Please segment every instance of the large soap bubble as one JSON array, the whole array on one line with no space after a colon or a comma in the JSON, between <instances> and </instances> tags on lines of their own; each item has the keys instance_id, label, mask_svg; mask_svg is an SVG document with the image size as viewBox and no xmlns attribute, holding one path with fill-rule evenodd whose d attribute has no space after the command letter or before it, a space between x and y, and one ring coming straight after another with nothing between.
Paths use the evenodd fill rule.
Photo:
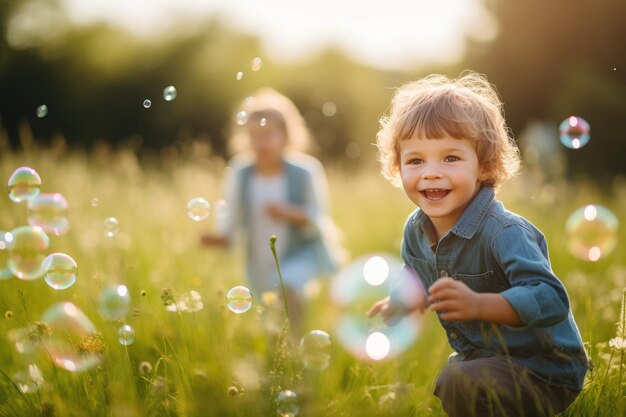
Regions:
<instances>
[{"instance_id":1,"label":"large soap bubble","mask_svg":"<svg viewBox=\"0 0 626 417\"><path fill-rule=\"evenodd\" d=\"M600 205L588 205L578 209L572 213L566 222L565 228L567 236L567 240L568 248L573 255L583 260L595 262L611 253L617 244L617 239L618 219L609 209Z\"/></svg>"},{"instance_id":2,"label":"large soap bubble","mask_svg":"<svg viewBox=\"0 0 626 417\"><path fill-rule=\"evenodd\" d=\"M67 217L68 204L64 196L58 193L49 194L47 193L42 193L28 202L28 222L31 226L35 226L39 227L47 233L58 235L64 234L69 228L69 221Z\"/></svg>"},{"instance_id":3,"label":"large soap bubble","mask_svg":"<svg viewBox=\"0 0 626 417\"><path fill-rule=\"evenodd\" d=\"M44 273L43 262L47 254L50 243L48 236L41 228L29 226L20 226L11 231L12 241L9 247L8 267L14 275L23 280L33 280L42 277Z\"/></svg>"},{"instance_id":4,"label":"large soap bubble","mask_svg":"<svg viewBox=\"0 0 626 417\"><path fill-rule=\"evenodd\" d=\"M397 355L407 349L416 339L419 334L421 323L420 317L416 314L407 315L392 326L385 325L379 316L369 320L367 313L370 307L376 302L388 296L392 290L407 300L399 300L407 305L423 296L423 287L414 271L404 266L398 258L385 254L375 254L361 257L342 268L333 280L330 294L334 304L342 310L335 327L336 338L348 351L358 358L378 360Z\"/></svg>"}]
</instances>

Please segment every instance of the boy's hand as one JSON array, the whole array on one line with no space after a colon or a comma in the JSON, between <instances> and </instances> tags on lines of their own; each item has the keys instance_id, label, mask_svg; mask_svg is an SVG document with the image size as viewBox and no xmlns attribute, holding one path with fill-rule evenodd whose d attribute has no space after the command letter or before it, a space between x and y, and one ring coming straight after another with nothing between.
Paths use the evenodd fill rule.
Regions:
<instances>
[{"instance_id":1,"label":"boy's hand","mask_svg":"<svg viewBox=\"0 0 626 417\"><path fill-rule=\"evenodd\" d=\"M390 301L390 296L384 298L373 304L371 308L367 311L367 317L372 318L379 314L381 314L383 321L386 325L391 326L397 324L406 313L406 310L401 307L394 304Z\"/></svg>"},{"instance_id":2,"label":"boy's hand","mask_svg":"<svg viewBox=\"0 0 626 417\"><path fill-rule=\"evenodd\" d=\"M481 306L479 300L479 294L475 292L462 282L453 279L449 277L445 277L437 280L429 289L429 297L430 309L437 312L442 320L455 321L466 321L477 320L479 316Z\"/></svg>"}]
</instances>

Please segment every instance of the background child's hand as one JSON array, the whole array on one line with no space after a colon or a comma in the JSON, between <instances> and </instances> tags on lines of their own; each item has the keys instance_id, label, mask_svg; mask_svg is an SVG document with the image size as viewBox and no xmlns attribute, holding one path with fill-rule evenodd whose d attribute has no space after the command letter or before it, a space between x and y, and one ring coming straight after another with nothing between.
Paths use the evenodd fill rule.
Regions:
<instances>
[{"instance_id":1,"label":"background child's hand","mask_svg":"<svg viewBox=\"0 0 626 417\"><path fill-rule=\"evenodd\" d=\"M301 208L294 206L285 204L274 203L268 204L265 208L267 213L270 217L274 219L279 220L298 225L302 225L307 224L309 220L307 215Z\"/></svg>"},{"instance_id":2,"label":"background child's hand","mask_svg":"<svg viewBox=\"0 0 626 417\"><path fill-rule=\"evenodd\" d=\"M368 310L367 315L370 318L372 318L379 314L381 314L384 323L389 326L392 326L398 323L402 317L406 314L406 310L400 306L396 305L392 303L389 296L373 304L372 307Z\"/></svg>"},{"instance_id":3,"label":"background child's hand","mask_svg":"<svg viewBox=\"0 0 626 417\"><path fill-rule=\"evenodd\" d=\"M437 312L442 320L457 321L468 321L478 319L480 310L479 295L462 282L453 279L449 277L445 277L437 280L429 289L429 297L430 309Z\"/></svg>"},{"instance_id":4,"label":"background child's hand","mask_svg":"<svg viewBox=\"0 0 626 417\"><path fill-rule=\"evenodd\" d=\"M226 237L221 235L207 233L200 236L200 243L204 246L228 246L228 241Z\"/></svg>"}]
</instances>

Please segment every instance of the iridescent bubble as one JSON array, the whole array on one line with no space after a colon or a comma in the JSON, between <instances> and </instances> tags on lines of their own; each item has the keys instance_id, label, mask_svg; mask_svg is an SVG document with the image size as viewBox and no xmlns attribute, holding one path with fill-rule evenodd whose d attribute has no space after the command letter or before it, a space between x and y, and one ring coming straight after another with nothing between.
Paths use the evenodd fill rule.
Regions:
<instances>
[{"instance_id":1,"label":"iridescent bubble","mask_svg":"<svg viewBox=\"0 0 626 417\"><path fill-rule=\"evenodd\" d=\"M337 111L337 107L335 103L330 101L323 103L322 109L322 113L327 117L331 117L335 115Z\"/></svg>"},{"instance_id":2,"label":"iridescent bubble","mask_svg":"<svg viewBox=\"0 0 626 417\"><path fill-rule=\"evenodd\" d=\"M385 334L381 332L376 331L367 336L365 345L365 349L367 354L371 359L376 360L381 360L387 357L390 352L391 344L389 340Z\"/></svg>"},{"instance_id":3,"label":"iridescent bubble","mask_svg":"<svg viewBox=\"0 0 626 417\"><path fill-rule=\"evenodd\" d=\"M44 273L43 262L47 254L50 243L49 237L41 228L29 226L19 226L11 232L13 240L9 247L9 255L7 264L12 273L19 278L25 280L33 280L42 277Z\"/></svg>"},{"instance_id":4,"label":"iridescent bubble","mask_svg":"<svg viewBox=\"0 0 626 417\"><path fill-rule=\"evenodd\" d=\"M13 241L13 237L11 233L7 231L0 230L0 280L10 279L13 275L12 271L8 267L9 247Z\"/></svg>"},{"instance_id":5,"label":"iridescent bubble","mask_svg":"<svg viewBox=\"0 0 626 417\"><path fill-rule=\"evenodd\" d=\"M115 236L118 234L119 230L119 221L117 218L113 217L107 217L103 222L104 232L105 236L110 238Z\"/></svg>"},{"instance_id":6,"label":"iridescent bubble","mask_svg":"<svg viewBox=\"0 0 626 417\"><path fill-rule=\"evenodd\" d=\"M47 193L42 193L28 201L28 222L31 226L35 226L39 227L47 233L51 233L58 236L65 233L69 228L69 222L67 215L68 204L64 196L58 193L49 194Z\"/></svg>"},{"instance_id":7,"label":"iridescent bubble","mask_svg":"<svg viewBox=\"0 0 626 417\"><path fill-rule=\"evenodd\" d=\"M174 100L177 96L177 90L175 87L170 85L170 86L165 87L163 91L163 97L166 101L170 101Z\"/></svg>"},{"instance_id":8,"label":"iridescent bubble","mask_svg":"<svg viewBox=\"0 0 626 417\"><path fill-rule=\"evenodd\" d=\"M93 207L97 207L99 205L99 201L98 198L92 198L90 202L90 205Z\"/></svg>"},{"instance_id":9,"label":"iridescent bubble","mask_svg":"<svg viewBox=\"0 0 626 417\"><path fill-rule=\"evenodd\" d=\"M267 124L267 119L264 117L260 119L259 124L261 127L265 127Z\"/></svg>"},{"instance_id":10,"label":"iridescent bubble","mask_svg":"<svg viewBox=\"0 0 626 417\"><path fill-rule=\"evenodd\" d=\"M240 314L247 312L252 306L253 302L253 298L252 293L247 287L239 285L232 288L228 291L227 296L227 306L231 311L235 313Z\"/></svg>"},{"instance_id":11,"label":"iridescent bubble","mask_svg":"<svg viewBox=\"0 0 626 417\"><path fill-rule=\"evenodd\" d=\"M36 110L36 114L38 118L42 118L48 115L48 109L47 105L43 104L43 105L38 106Z\"/></svg>"},{"instance_id":12,"label":"iridescent bubble","mask_svg":"<svg viewBox=\"0 0 626 417\"><path fill-rule=\"evenodd\" d=\"M43 339L49 336L51 332L47 324L40 321L28 326L29 327L13 329L8 332L8 338L14 345L17 352L21 354L28 354L34 351L40 344Z\"/></svg>"},{"instance_id":13,"label":"iridescent bubble","mask_svg":"<svg viewBox=\"0 0 626 417\"><path fill-rule=\"evenodd\" d=\"M252 59L251 64L251 70L255 72L260 70L262 68L263 62L261 58L260 57L256 57Z\"/></svg>"},{"instance_id":14,"label":"iridescent bubble","mask_svg":"<svg viewBox=\"0 0 626 417\"><path fill-rule=\"evenodd\" d=\"M332 349L332 345L329 334L321 330L314 330L304 335L300 342L300 348L304 365L308 369L320 371L328 367L330 361Z\"/></svg>"},{"instance_id":15,"label":"iridescent bubble","mask_svg":"<svg viewBox=\"0 0 626 417\"><path fill-rule=\"evenodd\" d=\"M97 332L96 328L86 315L71 302L62 302L51 307L42 314L42 321L48 325L51 333L44 341L44 346L57 366L75 372L89 369L100 364L102 360L105 347Z\"/></svg>"},{"instance_id":16,"label":"iridescent bubble","mask_svg":"<svg viewBox=\"0 0 626 417\"><path fill-rule=\"evenodd\" d=\"M563 121L559 126L560 140L563 145L572 149L579 149L586 145L590 139L590 126L588 122L582 118L577 116L570 116Z\"/></svg>"},{"instance_id":17,"label":"iridescent bubble","mask_svg":"<svg viewBox=\"0 0 626 417\"><path fill-rule=\"evenodd\" d=\"M568 248L572 254L580 259L594 262L610 254L617 245L617 231L619 223L617 217L607 208L600 205L588 205L578 209L572 213L566 222L565 227L567 238Z\"/></svg>"},{"instance_id":18,"label":"iridescent bubble","mask_svg":"<svg viewBox=\"0 0 626 417\"><path fill-rule=\"evenodd\" d=\"M42 183L39 174L32 168L23 166L16 169L10 177L8 183L8 194L10 199L15 202L29 201L39 195Z\"/></svg>"},{"instance_id":19,"label":"iridescent bubble","mask_svg":"<svg viewBox=\"0 0 626 417\"><path fill-rule=\"evenodd\" d=\"M282 417L294 417L298 415L300 411L300 407L298 403L298 399L296 393L290 390L286 390L279 392L276 398L276 410L278 415Z\"/></svg>"},{"instance_id":20,"label":"iridescent bubble","mask_svg":"<svg viewBox=\"0 0 626 417\"><path fill-rule=\"evenodd\" d=\"M246 124L248 120L248 114L246 111L242 110L243 111L239 111L236 115L236 121L237 125L242 126Z\"/></svg>"},{"instance_id":21,"label":"iridescent bubble","mask_svg":"<svg viewBox=\"0 0 626 417\"><path fill-rule=\"evenodd\" d=\"M20 391L25 394L31 394L37 392L44 382L44 379L38 367L34 364L29 364L26 369L18 372L14 374L13 380Z\"/></svg>"},{"instance_id":22,"label":"iridescent bubble","mask_svg":"<svg viewBox=\"0 0 626 417\"><path fill-rule=\"evenodd\" d=\"M78 269L77 264L72 257L63 253L52 253L45 258L43 262L43 266L45 273L44 278L47 284L51 287L58 290L70 288L75 283Z\"/></svg>"},{"instance_id":23,"label":"iridescent bubble","mask_svg":"<svg viewBox=\"0 0 626 417\"><path fill-rule=\"evenodd\" d=\"M106 288L100 293L99 302L99 313L104 320L117 320L125 318L130 310L131 302L131 298L127 287L123 285L114 285Z\"/></svg>"},{"instance_id":24,"label":"iridescent bubble","mask_svg":"<svg viewBox=\"0 0 626 417\"><path fill-rule=\"evenodd\" d=\"M190 218L195 221L200 221L204 220L208 218L210 214L210 204L206 199L199 197L190 200L187 204L187 213Z\"/></svg>"},{"instance_id":25,"label":"iridescent bubble","mask_svg":"<svg viewBox=\"0 0 626 417\"><path fill-rule=\"evenodd\" d=\"M242 80L244 73L242 71L238 71L236 74L236 80Z\"/></svg>"},{"instance_id":26,"label":"iridescent bubble","mask_svg":"<svg viewBox=\"0 0 626 417\"><path fill-rule=\"evenodd\" d=\"M127 346L133 344L135 340L135 333L134 328L127 324L123 324L117 331L118 336L118 340L121 345Z\"/></svg>"},{"instance_id":27,"label":"iridescent bubble","mask_svg":"<svg viewBox=\"0 0 626 417\"><path fill-rule=\"evenodd\" d=\"M146 98L143 102L143 107L147 109L148 108L150 108L152 104L151 100L147 99Z\"/></svg>"},{"instance_id":28,"label":"iridescent bubble","mask_svg":"<svg viewBox=\"0 0 626 417\"><path fill-rule=\"evenodd\" d=\"M367 312L374 303L390 295L393 290L397 302L407 306L414 306L416 301L427 297L419 279L413 270L403 265L400 259L386 254L364 255L343 267L333 279L330 291L331 299L341 311L335 323L335 334L338 341L352 354L360 359L373 359L368 352L368 340L373 332L382 333L389 341L389 351L384 357L392 357L406 350L416 339L421 329L421 318L417 313L398 318L393 325L385 325L379 315L372 319L367 318Z\"/></svg>"}]
</instances>

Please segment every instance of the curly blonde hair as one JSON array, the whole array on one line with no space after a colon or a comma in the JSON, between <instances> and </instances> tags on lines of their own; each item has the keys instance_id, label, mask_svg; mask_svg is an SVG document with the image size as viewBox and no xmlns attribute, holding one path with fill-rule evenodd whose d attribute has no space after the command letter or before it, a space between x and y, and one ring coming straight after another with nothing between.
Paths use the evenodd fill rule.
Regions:
<instances>
[{"instance_id":1,"label":"curly blonde hair","mask_svg":"<svg viewBox=\"0 0 626 417\"><path fill-rule=\"evenodd\" d=\"M380 118L380 129L377 135L378 159L381 164L381 174L395 186L401 186L400 169L400 141L415 137L433 139L441 138L448 135L454 138L474 141L479 162L487 174L487 179L483 182L497 188L508 179L516 174L520 165L519 151L505 122L502 102L494 86L490 84L485 76L471 71L467 71L454 79L443 75L433 74L400 87L396 92L392 100L389 114Z\"/></svg>"},{"instance_id":2,"label":"curly blonde hair","mask_svg":"<svg viewBox=\"0 0 626 417\"><path fill-rule=\"evenodd\" d=\"M247 98L239 105L237 119L233 122L232 134L229 146L230 153L244 153L249 150L249 141L245 123L258 123L262 118L275 120L280 128L287 134L287 149L303 152L307 151L311 143L311 135L304 118L292 100L270 87L263 87Z\"/></svg>"}]
</instances>

